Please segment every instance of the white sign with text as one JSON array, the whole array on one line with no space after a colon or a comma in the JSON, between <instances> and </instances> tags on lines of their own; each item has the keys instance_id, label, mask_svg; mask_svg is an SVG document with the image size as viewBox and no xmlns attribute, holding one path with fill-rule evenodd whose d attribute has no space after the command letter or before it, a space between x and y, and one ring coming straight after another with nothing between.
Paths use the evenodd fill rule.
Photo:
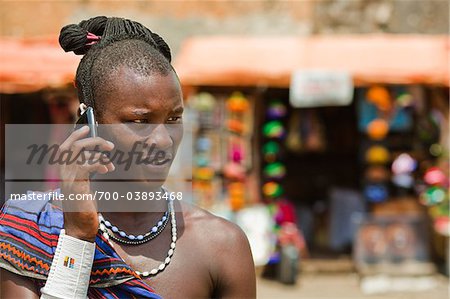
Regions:
<instances>
[{"instance_id":1,"label":"white sign with text","mask_svg":"<svg viewBox=\"0 0 450 299\"><path fill-rule=\"evenodd\" d=\"M353 99L353 95L354 87L351 75L347 72L320 70L298 70L293 72L290 87L290 102L293 107L302 108L328 106L343 106L350 105Z\"/></svg>"}]
</instances>

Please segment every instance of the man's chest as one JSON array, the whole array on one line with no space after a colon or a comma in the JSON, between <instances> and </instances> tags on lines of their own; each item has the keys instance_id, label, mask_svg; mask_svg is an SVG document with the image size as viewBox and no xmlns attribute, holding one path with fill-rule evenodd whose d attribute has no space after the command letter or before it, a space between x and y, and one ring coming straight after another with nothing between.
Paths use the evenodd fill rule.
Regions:
<instances>
[{"instance_id":1,"label":"man's chest","mask_svg":"<svg viewBox=\"0 0 450 299\"><path fill-rule=\"evenodd\" d=\"M160 295L164 298L169 298L174 299L181 298L185 299L194 298L210 298L213 288L213 284L209 273L208 264L197 248L193 248L189 243L185 244L183 241L179 240L169 264L164 269L155 276L148 277L145 281L150 286ZM141 272L150 271L158 267L162 263L164 263L170 246L170 242L161 241L144 245L140 250L127 248L122 248L116 245L115 248L118 253L133 270Z\"/></svg>"}]
</instances>

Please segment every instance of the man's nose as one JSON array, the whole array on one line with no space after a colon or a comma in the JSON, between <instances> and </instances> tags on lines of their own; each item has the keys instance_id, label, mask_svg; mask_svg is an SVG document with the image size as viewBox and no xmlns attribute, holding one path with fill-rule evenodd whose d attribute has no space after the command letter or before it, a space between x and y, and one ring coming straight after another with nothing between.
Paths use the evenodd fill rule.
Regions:
<instances>
[{"instance_id":1,"label":"man's nose","mask_svg":"<svg viewBox=\"0 0 450 299\"><path fill-rule=\"evenodd\" d=\"M147 144L151 146L153 144L159 149L164 150L168 150L172 148L173 146L173 141L169 132L164 124L157 124L153 125L151 126L155 126L148 137L146 141Z\"/></svg>"}]
</instances>

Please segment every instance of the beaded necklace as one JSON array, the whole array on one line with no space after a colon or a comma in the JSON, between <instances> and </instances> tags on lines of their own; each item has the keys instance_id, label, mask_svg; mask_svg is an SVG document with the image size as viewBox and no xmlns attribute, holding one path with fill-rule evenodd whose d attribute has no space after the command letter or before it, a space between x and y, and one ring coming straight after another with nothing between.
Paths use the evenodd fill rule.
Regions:
<instances>
[{"instance_id":1,"label":"beaded necklace","mask_svg":"<svg viewBox=\"0 0 450 299\"><path fill-rule=\"evenodd\" d=\"M161 220L157 222L157 224L152 227L149 232L135 236L131 234L127 234L125 231L121 230L116 226L109 221L105 219L101 215L99 216L100 228L103 232L107 227L108 231L108 235L114 240L121 243L129 245L137 245L145 243L153 239L161 233L164 229L169 219L168 214L167 210ZM116 237L114 234L118 235L123 238ZM126 237L128 240L121 239Z\"/></svg>"},{"instance_id":2,"label":"beaded necklace","mask_svg":"<svg viewBox=\"0 0 450 299\"><path fill-rule=\"evenodd\" d=\"M176 246L177 236L176 222L175 211L173 205L173 201L169 199L168 210L169 215L170 213L171 222L172 236L172 240L165 260L157 267L149 271L139 272L141 271L134 271L142 277L154 276L165 269L169 264L173 255ZM103 217L99 215L100 226L100 230L101 230L104 237L109 241L110 236L111 236L102 220L105 221ZM140 245L138 244L132 243L129 245ZM141 242L145 240L140 240L137 242ZM130 241L125 241L128 242Z\"/></svg>"}]
</instances>

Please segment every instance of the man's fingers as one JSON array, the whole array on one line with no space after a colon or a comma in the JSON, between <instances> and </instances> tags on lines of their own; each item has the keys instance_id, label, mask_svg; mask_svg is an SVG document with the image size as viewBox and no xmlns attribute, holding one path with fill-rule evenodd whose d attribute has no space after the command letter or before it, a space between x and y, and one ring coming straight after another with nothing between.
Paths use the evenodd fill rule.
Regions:
<instances>
[{"instance_id":1,"label":"man's fingers","mask_svg":"<svg viewBox=\"0 0 450 299\"><path fill-rule=\"evenodd\" d=\"M81 163L83 166L87 165L98 164L106 166L107 171L105 172L111 172L115 170L115 167L107 155L101 152L91 151L85 151L81 153L85 156L84 157L80 157L77 161L77 163Z\"/></svg>"},{"instance_id":2,"label":"man's fingers","mask_svg":"<svg viewBox=\"0 0 450 299\"><path fill-rule=\"evenodd\" d=\"M90 163L86 162L81 166L83 170L87 173L93 173L106 174L109 170L107 166L97 162L93 164L88 164Z\"/></svg>"},{"instance_id":3,"label":"man's fingers","mask_svg":"<svg viewBox=\"0 0 450 299\"><path fill-rule=\"evenodd\" d=\"M70 134L68 138L61 144L60 149L63 150L69 150L74 142L82 138L86 138L90 130L88 126L84 126L77 130L76 130Z\"/></svg>"},{"instance_id":4,"label":"man's fingers","mask_svg":"<svg viewBox=\"0 0 450 299\"><path fill-rule=\"evenodd\" d=\"M87 138L75 141L72 145L72 150L74 155L76 155L82 151L85 150L107 151L111 151L114 147L114 144L100 137L97 137L93 138Z\"/></svg>"}]
</instances>

